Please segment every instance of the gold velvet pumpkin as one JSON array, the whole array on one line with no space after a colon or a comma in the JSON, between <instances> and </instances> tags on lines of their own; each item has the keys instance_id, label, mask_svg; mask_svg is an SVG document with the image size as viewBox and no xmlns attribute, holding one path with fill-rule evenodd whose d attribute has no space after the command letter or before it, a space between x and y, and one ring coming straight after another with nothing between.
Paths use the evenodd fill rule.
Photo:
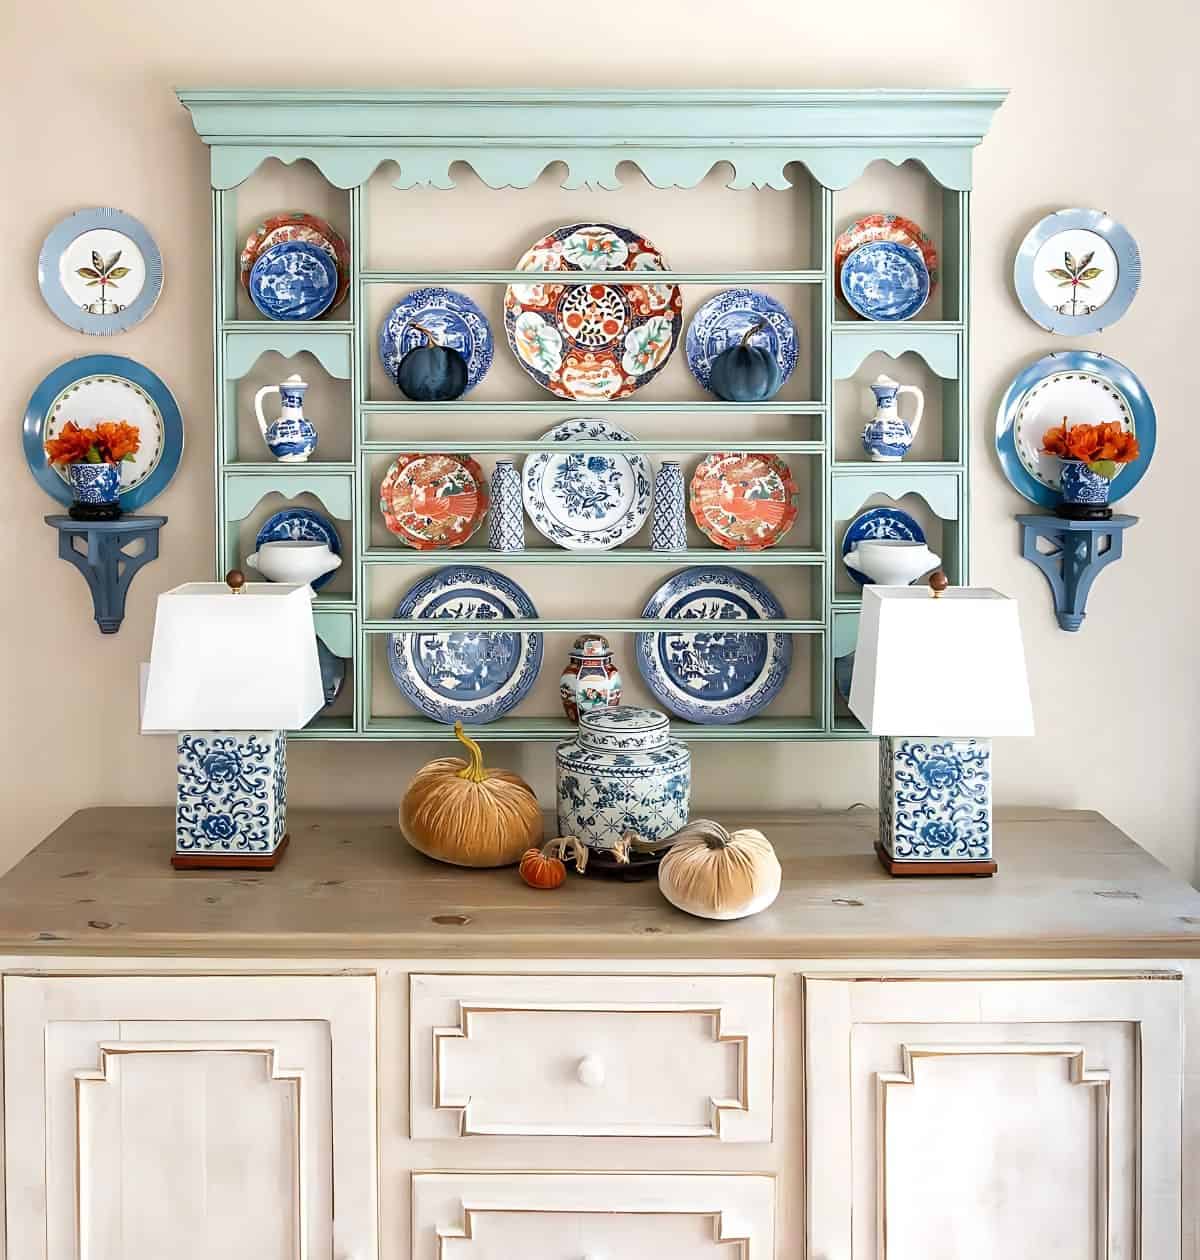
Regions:
<instances>
[{"instance_id":1,"label":"gold velvet pumpkin","mask_svg":"<svg viewBox=\"0 0 1200 1260\"><path fill-rule=\"evenodd\" d=\"M422 767L410 782L398 812L402 833L412 846L429 857L455 865L470 867L492 867L515 864L528 848L541 846L544 828L543 816L532 789L519 776L502 769L484 769L480 745L465 735L461 723L455 723L455 735L469 749L469 763L457 757L438 758Z\"/></svg>"},{"instance_id":2,"label":"gold velvet pumpkin","mask_svg":"<svg viewBox=\"0 0 1200 1260\"><path fill-rule=\"evenodd\" d=\"M672 846L662 860L659 870L660 889L667 900L680 909L699 917L724 920L745 917L767 908L777 897L781 883L781 868L771 843L758 830L744 829L729 833L720 824L708 819L694 819L678 833Z\"/></svg>"}]
</instances>

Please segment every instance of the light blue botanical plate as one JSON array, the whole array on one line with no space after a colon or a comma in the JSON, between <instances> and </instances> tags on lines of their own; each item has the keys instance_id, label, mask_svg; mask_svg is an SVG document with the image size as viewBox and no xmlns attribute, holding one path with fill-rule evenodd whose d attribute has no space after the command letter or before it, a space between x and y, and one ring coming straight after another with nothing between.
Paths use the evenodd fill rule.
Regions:
<instances>
[{"instance_id":1,"label":"light blue botanical plate","mask_svg":"<svg viewBox=\"0 0 1200 1260\"><path fill-rule=\"evenodd\" d=\"M847 529L842 543L841 552L843 558L862 540L892 540L925 543L926 537L920 525L910 514L898 509L886 507L875 507L864 511L855 518ZM846 564L846 571L854 581L860 585L874 584L875 581Z\"/></svg>"},{"instance_id":2,"label":"light blue botanical plate","mask_svg":"<svg viewBox=\"0 0 1200 1260\"><path fill-rule=\"evenodd\" d=\"M852 309L865 318L875 321L898 321L911 318L923 308L930 294L930 275L919 250L890 241L881 240L867 243L852 251L843 264L840 277L843 295Z\"/></svg>"},{"instance_id":3,"label":"light blue botanical plate","mask_svg":"<svg viewBox=\"0 0 1200 1260\"><path fill-rule=\"evenodd\" d=\"M731 288L714 295L697 310L688 327L685 348L689 367L702 388L708 389L712 364L721 353L738 343L749 328L761 322L764 326L750 338L749 345L768 347L779 365L782 385L794 370L797 359L796 329L788 312L778 301L768 294L750 288Z\"/></svg>"},{"instance_id":4,"label":"light blue botanical plate","mask_svg":"<svg viewBox=\"0 0 1200 1260\"><path fill-rule=\"evenodd\" d=\"M305 541L326 543L334 555L341 555L341 543L336 528L330 519L318 511L307 508L292 508L279 511L267 519L257 533L255 546L256 550L266 542L283 541ZM313 590L319 590L331 580L336 570L323 575L311 583Z\"/></svg>"},{"instance_id":5,"label":"light blue botanical plate","mask_svg":"<svg viewBox=\"0 0 1200 1260\"><path fill-rule=\"evenodd\" d=\"M640 454L583 452L569 450L539 452L526 457L522 472L522 497L525 510L535 527L552 542L571 551L607 551L624 542L641 530L651 506L653 475L650 459ZM597 418L581 418L561 423L541 436L568 445L572 440L626 442L633 439L628 432Z\"/></svg>"},{"instance_id":6,"label":"light blue botanical plate","mask_svg":"<svg viewBox=\"0 0 1200 1260\"><path fill-rule=\"evenodd\" d=\"M324 313L332 304L338 288L338 273L335 261L321 248L305 241L291 240L278 242L258 255L251 270L248 282L249 295L259 311L270 319L290 322L312 320Z\"/></svg>"},{"instance_id":7,"label":"light blue botanical plate","mask_svg":"<svg viewBox=\"0 0 1200 1260\"><path fill-rule=\"evenodd\" d=\"M467 384L463 394L468 393L483 379L491 364L494 352L494 339L489 322L480 307L467 295L444 287L431 286L410 291L386 316L380 328L378 340L379 355L390 380L396 381L400 360L411 350L428 343L415 324L427 328L438 344L457 351L465 360L467 367Z\"/></svg>"},{"instance_id":8,"label":"light blue botanical plate","mask_svg":"<svg viewBox=\"0 0 1200 1260\"><path fill-rule=\"evenodd\" d=\"M782 689L791 665L793 646L791 636L785 633L746 633L715 630L680 632L640 632L636 639L637 664L650 691L668 710L681 718L705 725L735 724L762 711ZM777 599L759 579L729 566L695 566L671 576L650 599L641 615L655 619L753 620L782 618L785 612Z\"/></svg>"},{"instance_id":9,"label":"light blue botanical plate","mask_svg":"<svg viewBox=\"0 0 1200 1260\"><path fill-rule=\"evenodd\" d=\"M408 701L422 713L441 723L488 723L510 711L531 691L540 670L543 651L542 634L464 628L453 631L391 634L388 638L388 663L394 682ZM446 566L413 586L395 610L393 618L491 622L539 616L525 590L506 576L483 566Z\"/></svg>"}]
</instances>

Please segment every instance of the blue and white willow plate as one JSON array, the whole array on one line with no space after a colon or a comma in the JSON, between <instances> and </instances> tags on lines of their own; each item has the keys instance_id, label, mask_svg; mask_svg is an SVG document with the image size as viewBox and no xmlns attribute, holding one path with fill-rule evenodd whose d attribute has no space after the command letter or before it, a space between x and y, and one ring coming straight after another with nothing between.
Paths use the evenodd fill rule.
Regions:
<instances>
[{"instance_id":1,"label":"blue and white willow plate","mask_svg":"<svg viewBox=\"0 0 1200 1260\"><path fill-rule=\"evenodd\" d=\"M750 338L749 345L768 347L780 367L781 384L787 380L796 366L797 356L796 330L789 313L779 302L768 294L750 288L731 288L718 293L701 305L689 323L685 346L689 368L702 387L708 389L712 364L721 353L740 342L747 330L759 322L764 325Z\"/></svg>"},{"instance_id":2,"label":"blue and white willow plate","mask_svg":"<svg viewBox=\"0 0 1200 1260\"><path fill-rule=\"evenodd\" d=\"M650 460L642 455L567 450L540 452L526 457L522 473L522 497L525 510L535 527L552 542L571 551L606 551L635 536L644 523L651 505L653 474ZM562 422L541 437L566 444L576 440L620 443L632 440L631 434L598 418L583 418Z\"/></svg>"},{"instance_id":3,"label":"blue and white willow plate","mask_svg":"<svg viewBox=\"0 0 1200 1260\"><path fill-rule=\"evenodd\" d=\"M929 273L921 253L916 249L892 241L880 240L861 245L846 258L841 271L842 292L848 304L862 317L875 321L898 321L910 318L920 311L928 299L931 287Z\"/></svg>"},{"instance_id":4,"label":"blue and white willow plate","mask_svg":"<svg viewBox=\"0 0 1200 1260\"><path fill-rule=\"evenodd\" d=\"M338 289L338 273L335 261L319 247L300 240L278 242L258 255L251 270L248 282L249 295L259 311L270 319L282 321L307 321L317 318L331 306Z\"/></svg>"},{"instance_id":5,"label":"blue and white willow plate","mask_svg":"<svg viewBox=\"0 0 1200 1260\"><path fill-rule=\"evenodd\" d=\"M874 507L866 510L853 519L843 538L841 552L843 558L862 540L888 540L925 543L926 539L923 529L913 516L899 509L886 507ZM846 571L858 585L874 584L874 580L861 573L847 564Z\"/></svg>"},{"instance_id":6,"label":"blue and white willow plate","mask_svg":"<svg viewBox=\"0 0 1200 1260\"><path fill-rule=\"evenodd\" d=\"M330 519L320 512L310 508L292 508L279 511L267 519L258 531L255 544L256 552L264 543L279 541L305 541L326 543L333 555L341 555L341 543L336 528ZM314 591L319 590L331 580L337 570L332 570L313 581L311 585Z\"/></svg>"},{"instance_id":7,"label":"blue and white willow plate","mask_svg":"<svg viewBox=\"0 0 1200 1260\"><path fill-rule=\"evenodd\" d=\"M709 630L693 632L639 632L635 646L638 667L651 693L674 715L701 724L735 724L762 711L784 686L791 665L793 646L790 633L749 633ZM782 618L785 612L777 599L759 579L729 566L696 566L672 575L651 598L641 615L655 619L753 620Z\"/></svg>"},{"instance_id":8,"label":"blue and white willow plate","mask_svg":"<svg viewBox=\"0 0 1200 1260\"><path fill-rule=\"evenodd\" d=\"M438 722L488 723L508 713L529 693L539 673L544 649L540 632L508 632L463 627L455 631L393 633L388 638L388 666L398 688L415 709ZM483 566L446 566L413 586L392 614L394 618L468 621L498 623L506 619L539 616L526 591L506 576Z\"/></svg>"},{"instance_id":9,"label":"blue and white willow plate","mask_svg":"<svg viewBox=\"0 0 1200 1260\"><path fill-rule=\"evenodd\" d=\"M391 309L380 326L378 348L382 363L390 379L396 381L400 361L410 350L428 344L416 325L427 328L438 345L455 350L463 357L467 367L467 384L463 394L468 393L483 379L491 364L494 352L494 339L489 322L480 307L467 295L444 287L431 286L411 291Z\"/></svg>"}]
</instances>

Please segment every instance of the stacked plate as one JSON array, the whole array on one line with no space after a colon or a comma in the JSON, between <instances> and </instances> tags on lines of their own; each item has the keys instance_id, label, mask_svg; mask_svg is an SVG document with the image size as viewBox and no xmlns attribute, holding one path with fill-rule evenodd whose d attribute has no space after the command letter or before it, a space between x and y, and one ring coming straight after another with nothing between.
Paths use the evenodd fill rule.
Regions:
<instances>
[{"instance_id":1,"label":"stacked plate","mask_svg":"<svg viewBox=\"0 0 1200 1260\"><path fill-rule=\"evenodd\" d=\"M326 220L296 210L270 216L250 234L239 258L241 281L256 308L269 319L284 321L310 321L339 306L348 295L350 275L350 253L345 241Z\"/></svg>"},{"instance_id":2,"label":"stacked plate","mask_svg":"<svg viewBox=\"0 0 1200 1260\"><path fill-rule=\"evenodd\" d=\"M924 307L936 288L938 260L936 249L928 235L912 220L892 214L873 214L859 220L837 238L834 251L834 269L842 298L857 314L869 320L892 322L912 318Z\"/></svg>"}]
</instances>

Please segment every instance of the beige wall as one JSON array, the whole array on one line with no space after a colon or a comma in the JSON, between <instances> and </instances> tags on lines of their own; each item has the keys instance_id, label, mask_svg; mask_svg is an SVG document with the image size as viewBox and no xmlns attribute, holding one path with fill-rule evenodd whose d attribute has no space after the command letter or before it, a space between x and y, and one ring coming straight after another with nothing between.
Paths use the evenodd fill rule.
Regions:
<instances>
[{"instance_id":1,"label":"beige wall","mask_svg":"<svg viewBox=\"0 0 1200 1260\"><path fill-rule=\"evenodd\" d=\"M973 576L1021 599L1039 735L998 745L996 760L999 800L1099 808L1182 874L1194 874L1200 813L1196 564L1178 525L1194 504L1196 453L1176 436L1196 426L1191 341L1200 323L1192 227L1196 201L1195 6L1188 0L1010 0L1003 5L935 0L843 6L792 0L672 0L607 7L569 31L563 4L461 0L449 5L299 0L265 10L231 0L188 5L150 0L11 0L2 6L3 236L6 274L1 378L12 474L0 499L7 558L0 637L5 715L0 734L0 866L16 858L78 806L172 800L171 743L137 736L134 698L137 663L147 655L156 591L208 572L213 551L207 153L171 92L173 85L1002 86L1013 92L976 158L973 402ZM1107 334L1085 341L1133 366L1153 395L1162 427L1156 466L1125 505L1144 519L1128 537L1126 558L1098 580L1082 634L1058 632L1042 577L1019 557L1013 513L1024 508L996 467L990 441L997 398L1019 366L1063 344L1025 318L1009 291L1012 252L1028 225L1047 210L1072 205L1104 207L1129 226L1143 249L1143 288L1128 315ZM81 577L55 558L55 539L40 517L53 506L27 475L18 450L19 419L32 388L60 360L99 350L132 355L164 375L183 406L189 445L180 474L154 507L170 516L160 560L136 577L121 634L99 636ZM88 205L118 205L144 220L165 254L166 289L152 318L115 340L84 338L57 322L38 296L34 263L43 234L66 212ZM697 749L697 805L846 806L875 792L873 748L861 744ZM427 747L294 745L290 760L293 802L393 807ZM552 751L535 746L497 753L551 797Z\"/></svg>"}]
</instances>

